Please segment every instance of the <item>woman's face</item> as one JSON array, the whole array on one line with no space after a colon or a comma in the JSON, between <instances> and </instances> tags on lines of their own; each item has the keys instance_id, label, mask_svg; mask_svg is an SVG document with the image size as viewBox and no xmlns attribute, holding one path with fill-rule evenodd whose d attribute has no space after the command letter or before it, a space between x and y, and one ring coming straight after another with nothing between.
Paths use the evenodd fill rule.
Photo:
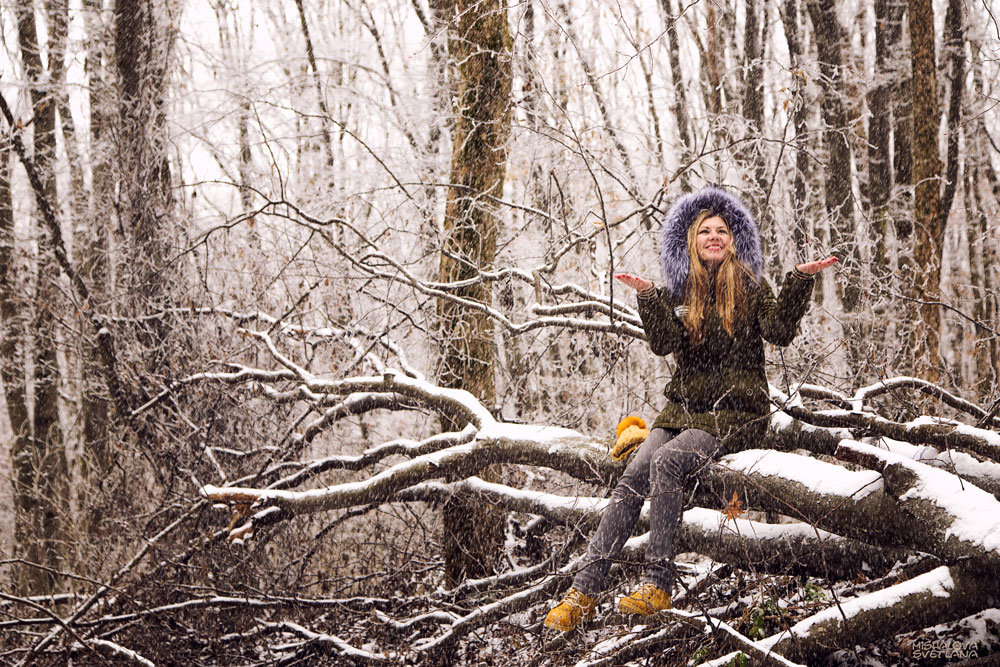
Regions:
<instances>
[{"instance_id":1,"label":"woman's face","mask_svg":"<svg viewBox=\"0 0 1000 667\"><path fill-rule=\"evenodd\" d=\"M696 248L697 254L702 263L710 267L718 266L728 253L731 242L731 236L729 228L725 221L720 216L712 216L705 219L700 223L696 233Z\"/></svg>"}]
</instances>

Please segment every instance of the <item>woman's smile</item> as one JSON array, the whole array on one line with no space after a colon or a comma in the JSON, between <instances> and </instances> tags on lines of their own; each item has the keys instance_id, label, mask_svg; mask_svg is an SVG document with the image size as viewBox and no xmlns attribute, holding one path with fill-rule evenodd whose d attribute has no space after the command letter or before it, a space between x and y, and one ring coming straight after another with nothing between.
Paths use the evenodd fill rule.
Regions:
<instances>
[{"instance_id":1,"label":"woman's smile","mask_svg":"<svg viewBox=\"0 0 1000 667\"><path fill-rule=\"evenodd\" d=\"M719 216L711 216L703 220L698 227L696 235L696 248L699 259L704 263L710 265L718 265L726 256L731 240L730 230L726 222Z\"/></svg>"}]
</instances>

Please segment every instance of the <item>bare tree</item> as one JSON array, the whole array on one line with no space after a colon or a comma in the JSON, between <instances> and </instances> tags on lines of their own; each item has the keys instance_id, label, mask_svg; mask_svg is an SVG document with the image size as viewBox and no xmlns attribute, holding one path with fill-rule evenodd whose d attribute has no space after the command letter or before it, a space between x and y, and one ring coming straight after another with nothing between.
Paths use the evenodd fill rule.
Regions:
<instances>
[{"instance_id":1,"label":"bare tree","mask_svg":"<svg viewBox=\"0 0 1000 667\"><path fill-rule=\"evenodd\" d=\"M941 318L940 309L932 303L939 300L945 222L941 210L941 164L938 145L939 111L937 89L933 7L931 3L915 0L909 3L909 25L912 60L914 221L914 244L915 282L913 294L919 304L920 324L913 329L912 358L915 368L932 380L940 378L940 336Z\"/></svg>"},{"instance_id":2,"label":"bare tree","mask_svg":"<svg viewBox=\"0 0 1000 667\"><path fill-rule=\"evenodd\" d=\"M456 295L488 307L493 302L488 285L479 281L479 271L492 270L499 230L495 200L503 192L511 101L510 57L512 48L504 5L476 0L450 4L443 9L449 24L449 53L457 68L454 112L456 116L449 192L444 221L439 275L442 282L471 282ZM495 403L494 333L490 318L445 300L438 305L443 350L439 375L443 386L467 390L488 406ZM444 507L444 536L447 580L453 585L468 577L481 577L493 571L503 538L504 514L486 505L455 500ZM497 482L498 469L483 468L482 475ZM459 426L445 421L447 431Z\"/></svg>"},{"instance_id":3,"label":"bare tree","mask_svg":"<svg viewBox=\"0 0 1000 667\"><path fill-rule=\"evenodd\" d=\"M69 479L63 431L58 417L60 375L53 305L58 302L58 275L50 229L41 220L42 214L39 210L36 220L41 239L34 261L34 275L17 277L12 270L19 262L7 267L8 276L4 289L14 337L5 362L9 369L8 403L13 424L18 435L12 454L15 468L14 487L16 502L15 537L26 563L21 572L20 587L30 593L50 592L58 580L56 575L67 559L69 499ZM27 81L32 114L32 156L48 201L58 201L55 177L57 105L49 73L43 64L32 3L19 2L15 6L20 54ZM16 286L19 282L22 288L33 284L33 294L27 300ZM50 59L50 65L60 62L57 56ZM13 226L9 241L13 249Z\"/></svg>"}]
</instances>

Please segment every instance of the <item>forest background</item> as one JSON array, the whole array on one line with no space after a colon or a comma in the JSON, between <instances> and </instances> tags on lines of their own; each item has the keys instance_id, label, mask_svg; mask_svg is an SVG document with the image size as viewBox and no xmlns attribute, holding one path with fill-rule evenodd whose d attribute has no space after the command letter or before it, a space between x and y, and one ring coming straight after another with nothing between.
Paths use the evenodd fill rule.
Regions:
<instances>
[{"instance_id":1,"label":"forest background","mask_svg":"<svg viewBox=\"0 0 1000 667\"><path fill-rule=\"evenodd\" d=\"M1000 25L995 1L680 0L605 2L458 0L210 0L13 0L0 7L0 435L0 661L18 664L162 663L665 664L738 660L736 650L767 663L919 659L928 637L983 654L997 650L1000 463L1000 230ZM798 262L837 253L792 348L768 350L774 409L766 450L731 456L707 473L684 518L681 611L637 629L610 614L612 598L602 599L602 620L566 637L544 632L539 621L569 579L620 466L607 458L616 423L628 413L654 418L672 363L648 351L631 296L610 277L620 270L658 279L658 220L676 196L706 184L725 185L747 200L760 224L771 283ZM614 591L639 569L616 568ZM642 537L630 543L626 559L641 559Z\"/></svg>"}]
</instances>

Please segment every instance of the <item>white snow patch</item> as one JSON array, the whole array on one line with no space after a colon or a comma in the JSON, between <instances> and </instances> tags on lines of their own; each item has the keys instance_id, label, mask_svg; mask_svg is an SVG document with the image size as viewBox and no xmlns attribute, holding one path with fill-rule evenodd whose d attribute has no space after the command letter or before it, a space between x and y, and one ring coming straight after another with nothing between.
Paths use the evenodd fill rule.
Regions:
<instances>
[{"instance_id":1,"label":"white snow patch","mask_svg":"<svg viewBox=\"0 0 1000 667\"><path fill-rule=\"evenodd\" d=\"M987 646L994 646L998 645L998 639L993 628L1000 624L1000 609L989 609L951 623L946 623L926 628L921 632L928 634L953 636L956 630L964 633L964 640L974 642L981 642Z\"/></svg>"},{"instance_id":2,"label":"white snow patch","mask_svg":"<svg viewBox=\"0 0 1000 667\"><path fill-rule=\"evenodd\" d=\"M1000 448L1000 433L994 431L976 427L965 424L956 424L956 432L966 435L977 437L982 439L992 446Z\"/></svg>"},{"instance_id":3,"label":"white snow patch","mask_svg":"<svg viewBox=\"0 0 1000 667\"><path fill-rule=\"evenodd\" d=\"M513 424L494 421L484 425L477 435L477 439L499 439L529 441L541 443L547 443L572 438L578 439L584 437L580 432L570 429L559 427L531 424Z\"/></svg>"},{"instance_id":4,"label":"white snow patch","mask_svg":"<svg viewBox=\"0 0 1000 667\"><path fill-rule=\"evenodd\" d=\"M789 415L787 413L780 410L776 410L771 414L770 421L770 425L773 430L780 431L793 425L795 420Z\"/></svg>"},{"instance_id":5,"label":"white snow patch","mask_svg":"<svg viewBox=\"0 0 1000 667\"><path fill-rule=\"evenodd\" d=\"M885 437L881 437L873 441L866 439L862 440L865 444L869 444L933 466L953 466L955 471L963 477L986 478L1000 482L1000 464L990 461L981 461L966 453L953 450L940 451L932 458L927 458L931 448L919 446Z\"/></svg>"},{"instance_id":6,"label":"white snow patch","mask_svg":"<svg viewBox=\"0 0 1000 667\"><path fill-rule=\"evenodd\" d=\"M850 619L865 611L892 607L908 596L924 593L929 593L936 597L948 597L954 586L948 566L941 566L927 573L879 591L850 600L842 600L839 607L835 605L803 620L793 626L788 630L760 641L755 645L765 648L770 648L790 636L807 636L814 626L833 620L841 622L845 616Z\"/></svg>"},{"instance_id":7,"label":"white snow patch","mask_svg":"<svg viewBox=\"0 0 1000 667\"><path fill-rule=\"evenodd\" d=\"M785 393L773 385L769 383L768 388L771 401L780 409L784 407L802 407L802 398L798 391L798 386L792 388L790 394Z\"/></svg>"},{"instance_id":8,"label":"white snow patch","mask_svg":"<svg viewBox=\"0 0 1000 667\"><path fill-rule=\"evenodd\" d=\"M808 524L803 523L771 524L739 518L734 520L719 511L699 507L695 507L683 513L684 523L695 526L707 532L712 532L720 529L744 536L753 536L759 539L771 540L790 539L841 539L840 536L822 530L818 531Z\"/></svg>"},{"instance_id":9,"label":"white snow patch","mask_svg":"<svg viewBox=\"0 0 1000 667\"><path fill-rule=\"evenodd\" d=\"M598 512L602 512L610 502L610 498L604 498L584 496L566 496L543 492L519 489L506 485L488 482L476 477L470 477L465 482L469 488L506 496L512 498L528 501L554 511L561 510L580 510Z\"/></svg>"},{"instance_id":10,"label":"white snow patch","mask_svg":"<svg viewBox=\"0 0 1000 667\"><path fill-rule=\"evenodd\" d=\"M956 425L959 423L952 420L941 417L924 415L905 423L907 427L917 427L927 425L933 425L937 426L944 425Z\"/></svg>"},{"instance_id":11,"label":"white snow patch","mask_svg":"<svg viewBox=\"0 0 1000 667\"><path fill-rule=\"evenodd\" d=\"M872 454L889 464L898 464L913 472L917 477L916 484L899 498L903 500L919 498L933 503L955 518L945 535L954 537L1000 555L1000 504L994 496L946 471L921 464L905 456L856 441L842 441L842 445L863 453Z\"/></svg>"},{"instance_id":12,"label":"white snow patch","mask_svg":"<svg viewBox=\"0 0 1000 667\"><path fill-rule=\"evenodd\" d=\"M720 464L733 470L748 473L752 472L768 476L775 476L802 484L811 491L815 493L853 498L857 500L884 489L884 485L880 473L873 471L851 471L839 466L803 456L770 450L748 450L725 456L720 460Z\"/></svg>"}]
</instances>

